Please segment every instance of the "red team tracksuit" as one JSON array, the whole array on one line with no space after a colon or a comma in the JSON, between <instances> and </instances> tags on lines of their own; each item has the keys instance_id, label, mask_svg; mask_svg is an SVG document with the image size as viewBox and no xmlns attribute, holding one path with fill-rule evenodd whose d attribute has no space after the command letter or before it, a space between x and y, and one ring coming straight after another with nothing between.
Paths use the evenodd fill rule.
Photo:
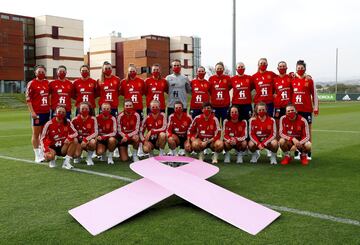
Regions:
<instances>
[{"instance_id":1,"label":"red team tracksuit","mask_svg":"<svg viewBox=\"0 0 360 245\"><path fill-rule=\"evenodd\" d=\"M92 116L88 116L84 121L81 115L77 115L72 121L73 124L78 133L78 135L79 143L84 142L86 143L97 136L98 132L98 127L97 123L96 118Z\"/></svg>"},{"instance_id":2,"label":"red team tracksuit","mask_svg":"<svg viewBox=\"0 0 360 245\"><path fill-rule=\"evenodd\" d=\"M303 144L310 140L310 136L308 123L306 119L299 115L298 114L295 120L296 121L291 121L290 119L285 116L281 117L279 125L279 133L280 137L292 142L292 138L295 138L300 141L300 144Z\"/></svg>"},{"instance_id":3,"label":"red team tracksuit","mask_svg":"<svg viewBox=\"0 0 360 245\"><path fill-rule=\"evenodd\" d=\"M93 109L96 107L95 102L96 93L97 87L97 83L94 79L90 78L85 79L87 80L77 79L75 80L73 84L74 94L72 98L76 100L75 105L78 109L80 103L82 102L86 102L90 104L91 108Z\"/></svg>"},{"instance_id":4,"label":"red team tracksuit","mask_svg":"<svg viewBox=\"0 0 360 245\"><path fill-rule=\"evenodd\" d=\"M102 141L108 140L111 137L115 137L117 132L117 126L115 116L114 118L111 114L108 118L105 118L103 114L99 114L96 118L98 126L98 136L100 136Z\"/></svg>"},{"instance_id":5,"label":"red team tracksuit","mask_svg":"<svg viewBox=\"0 0 360 245\"><path fill-rule=\"evenodd\" d=\"M156 119L153 117L152 113L151 113L145 117L143 121L140 130L140 137L141 141L145 141L144 134L147 129L148 132L151 131L151 136L149 140L155 146L159 133L164 132L166 131L167 123L165 114L161 112Z\"/></svg>"},{"instance_id":6,"label":"red team tracksuit","mask_svg":"<svg viewBox=\"0 0 360 245\"><path fill-rule=\"evenodd\" d=\"M252 77L248 75L241 75L243 76L236 75L231 78L231 85L233 89L233 93L232 102L233 105L237 105L239 107L239 111L240 119L249 119L252 115L252 99L251 92L254 88L253 82L252 81Z\"/></svg>"},{"instance_id":7,"label":"red team tracksuit","mask_svg":"<svg viewBox=\"0 0 360 245\"><path fill-rule=\"evenodd\" d=\"M40 141L44 152L48 152L50 148L54 149L56 151L57 155L61 155L61 148L64 144L65 140L67 139L71 142L78 134L72 123L67 119L67 123L65 126L64 122L57 122L56 117L55 117L48 121L45 125L41 135Z\"/></svg>"},{"instance_id":8,"label":"red team tracksuit","mask_svg":"<svg viewBox=\"0 0 360 245\"><path fill-rule=\"evenodd\" d=\"M126 114L122 112L117 116L118 134L119 134L121 138L125 138L129 139L134 136L139 134L140 124L140 117L138 113ZM119 143L121 140L120 138Z\"/></svg>"},{"instance_id":9,"label":"red team tracksuit","mask_svg":"<svg viewBox=\"0 0 360 245\"><path fill-rule=\"evenodd\" d=\"M221 135L221 132L218 119L216 118L214 114L211 114L207 121L206 122L205 117L202 113L194 119L188 131L188 138L192 138L193 137L201 139L203 141L210 140L208 139L214 138L214 141L219 140Z\"/></svg>"},{"instance_id":10,"label":"red team tracksuit","mask_svg":"<svg viewBox=\"0 0 360 245\"><path fill-rule=\"evenodd\" d=\"M137 77L133 80L129 79L130 80L124 79L121 82L120 90L120 94L123 95L125 100L128 99L132 101L134 106L134 108L138 113L142 112L143 108L142 96L145 94L145 84L143 80Z\"/></svg>"},{"instance_id":11,"label":"red team tracksuit","mask_svg":"<svg viewBox=\"0 0 360 245\"><path fill-rule=\"evenodd\" d=\"M112 75L110 78L105 78L103 83L99 82L98 83L99 99L98 104L99 102L99 108L105 102L110 103L112 111L113 110L117 110L119 103L119 98L118 100L119 95L120 85L120 79L117 77Z\"/></svg>"},{"instance_id":12,"label":"red team tracksuit","mask_svg":"<svg viewBox=\"0 0 360 245\"><path fill-rule=\"evenodd\" d=\"M256 93L254 97L254 103L255 105L259 103L259 102L263 102L267 104L268 114L273 117L273 108L274 96L273 98L274 90L274 79L276 76L276 74L270 71L266 71L263 73L257 72L252 76Z\"/></svg>"},{"instance_id":13,"label":"red team tracksuit","mask_svg":"<svg viewBox=\"0 0 360 245\"><path fill-rule=\"evenodd\" d=\"M229 76L225 75L217 76L219 75L214 75L209 78L210 87L211 103L211 104L215 110L215 116L220 119L225 119L227 115L227 111L229 106L230 106L230 96L229 91L231 88L231 80Z\"/></svg>"},{"instance_id":14,"label":"red team tracksuit","mask_svg":"<svg viewBox=\"0 0 360 245\"><path fill-rule=\"evenodd\" d=\"M272 117L268 116L267 115L265 121L261 121L259 117L253 118L250 119L249 126L250 130L249 131L250 139L257 145L262 144L265 146L273 140L275 139L276 135L276 125L275 121Z\"/></svg>"},{"instance_id":15,"label":"red team tracksuit","mask_svg":"<svg viewBox=\"0 0 360 245\"><path fill-rule=\"evenodd\" d=\"M166 107L165 102L165 98L164 93L166 92L167 94L168 90L168 86L166 80L161 78L162 79L156 80L155 78L151 77L145 80L145 86L146 104L147 108L150 108L150 103L152 100L156 100L160 102L160 109L164 112Z\"/></svg>"},{"instance_id":16,"label":"red team tracksuit","mask_svg":"<svg viewBox=\"0 0 360 245\"><path fill-rule=\"evenodd\" d=\"M64 106L66 110L67 114L72 111L71 110L71 99L73 96L73 85L69 80L65 79L65 81L55 80L49 83L49 91L51 98L51 109L54 114L56 109L59 106Z\"/></svg>"},{"instance_id":17,"label":"red team tracksuit","mask_svg":"<svg viewBox=\"0 0 360 245\"><path fill-rule=\"evenodd\" d=\"M202 106L204 102L210 102L210 93L209 95L210 88L210 84L207 80L203 80L195 79L191 81L192 97L191 95L190 107L192 116L194 119L197 115L201 114Z\"/></svg>"},{"instance_id":18,"label":"red team tracksuit","mask_svg":"<svg viewBox=\"0 0 360 245\"><path fill-rule=\"evenodd\" d=\"M228 142L233 138L235 138L236 142L238 143L243 141L247 139L248 135L247 130L247 121L245 120L239 120L239 121L235 123L230 120L226 119L225 121L224 119L224 124L223 128L224 134L224 140Z\"/></svg>"},{"instance_id":19,"label":"red team tracksuit","mask_svg":"<svg viewBox=\"0 0 360 245\"><path fill-rule=\"evenodd\" d=\"M167 129L168 137L170 137L174 134L178 136L182 146L185 141L186 141L187 137L187 132L192 122L192 117L185 112L182 112L180 119L177 117L175 113L170 115L168 124Z\"/></svg>"},{"instance_id":20,"label":"red team tracksuit","mask_svg":"<svg viewBox=\"0 0 360 245\"><path fill-rule=\"evenodd\" d=\"M279 118L284 115L285 115L285 108L291 101L291 77L288 75L286 75L283 77L278 76L274 78L274 86L275 94L274 101L275 115L274 113L275 118Z\"/></svg>"},{"instance_id":21,"label":"red team tracksuit","mask_svg":"<svg viewBox=\"0 0 360 245\"><path fill-rule=\"evenodd\" d=\"M34 111L37 115L38 113L39 118L34 120L33 122L33 126L43 126L48 121L49 117L50 106L49 105L49 81L45 80L40 81L36 79L31 80L27 85L26 96L26 101L31 103Z\"/></svg>"}]
</instances>

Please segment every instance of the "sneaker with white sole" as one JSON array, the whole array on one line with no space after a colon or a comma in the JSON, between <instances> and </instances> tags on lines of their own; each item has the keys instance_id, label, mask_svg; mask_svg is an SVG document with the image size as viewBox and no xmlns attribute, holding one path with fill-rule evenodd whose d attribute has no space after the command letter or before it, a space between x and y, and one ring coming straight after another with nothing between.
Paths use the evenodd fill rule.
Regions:
<instances>
[{"instance_id":1,"label":"sneaker with white sole","mask_svg":"<svg viewBox=\"0 0 360 245\"><path fill-rule=\"evenodd\" d=\"M179 149L178 154L180 156L185 156L186 154L184 149Z\"/></svg>"},{"instance_id":2,"label":"sneaker with white sole","mask_svg":"<svg viewBox=\"0 0 360 245\"><path fill-rule=\"evenodd\" d=\"M294 159L296 160L300 160L300 152L296 150L294 153Z\"/></svg>"},{"instance_id":3,"label":"sneaker with white sole","mask_svg":"<svg viewBox=\"0 0 360 245\"><path fill-rule=\"evenodd\" d=\"M238 152L237 155L237 159L236 163L239 164L243 163L243 152Z\"/></svg>"},{"instance_id":4,"label":"sneaker with white sole","mask_svg":"<svg viewBox=\"0 0 360 245\"><path fill-rule=\"evenodd\" d=\"M171 150L165 155L169 156L173 156L173 152Z\"/></svg>"},{"instance_id":5,"label":"sneaker with white sole","mask_svg":"<svg viewBox=\"0 0 360 245\"><path fill-rule=\"evenodd\" d=\"M204 150L204 154L207 155L212 153L211 149L207 148Z\"/></svg>"},{"instance_id":6,"label":"sneaker with white sole","mask_svg":"<svg viewBox=\"0 0 360 245\"><path fill-rule=\"evenodd\" d=\"M267 155L267 157L271 158L269 157L271 157L271 153L272 153L270 150L266 149Z\"/></svg>"},{"instance_id":7,"label":"sneaker with white sole","mask_svg":"<svg viewBox=\"0 0 360 245\"><path fill-rule=\"evenodd\" d=\"M218 162L218 153L216 152L215 151L212 157L212 164L217 164Z\"/></svg>"},{"instance_id":8,"label":"sneaker with white sole","mask_svg":"<svg viewBox=\"0 0 360 245\"><path fill-rule=\"evenodd\" d=\"M200 161L204 161L204 153L202 150L199 154L198 158Z\"/></svg>"},{"instance_id":9,"label":"sneaker with white sole","mask_svg":"<svg viewBox=\"0 0 360 245\"><path fill-rule=\"evenodd\" d=\"M250 162L251 163L257 163L258 160L260 156L260 154L258 150L254 152L253 151L252 156Z\"/></svg>"},{"instance_id":10,"label":"sneaker with white sole","mask_svg":"<svg viewBox=\"0 0 360 245\"><path fill-rule=\"evenodd\" d=\"M67 169L68 169L68 170L73 168L73 166L71 165L69 160L65 159L63 163L62 168Z\"/></svg>"},{"instance_id":11,"label":"sneaker with white sole","mask_svg":"<svg viewBox=\"0 0 360 245\"><path fill-rule=\"evenodd\" d=\"M93 166L94 164L94 163L91 157L89 158L88 159L87 157L86 162L88 166Z\"/></svg>"},{"instance_id":12,"label":"sneaker with white sole","mask_svg":"<svg viewBox=\"0 0 360 245\"><path fill-rule=\"evenodd\" d=\"M49 167L51 168L55 168L56 166L56 161L55 160L51 160L49 163Z\"/></svg>"},{"instance_id":13,"label":"sneaker with white sole","mask_svg":"<svg viewBox=\"0 0 360 245\"><path fill-rule=\"evenodd\" d=\"M118 148L117 147L114 151L113 156L117 158L120 157Z\"/></svg>"},{"instance_id":14,"label":"sneaker with white sole","mask_svg":"<svg viewBox=\"0 0 360 245\"><path fill-rule=\"evenodd\" d=\"M270 164L275 165L277 164L277 158L276 153L271 152L270 160Z\"/></svg>"},{"instance_id":15,"label":"sneaker with white sole","mask_svg":"<svg viewBox=\"0 0 360 245\"><path fill-rule=\"evenodd\" d=\"M74 164L76 164L80 163L80 158L74 158L73 161Z\"/></svg>"},{"instance_id":16,"label":"sneaker with white sole","mask_svg":"<svg viewBox=\"0 0 360 245\"><path fill-rule=\"evenodd\" d=\"M133 162L135 162L139 161L139 157L137 155L133 155Z\"/></svg>"},{"instance_id":17,"label":"sneaker with white sole","mask_svg":"<svg viewBox=\"0 0 360 245\"><path fill-rule=\"evenodd\" d=\"M107 160L107 164L108 164L111 165L109 164L113 165L114 163L113 158L109 156Z\"/></svg>"},{"instance_id":18,"label":"sneaker with white sole","mask_svg":"<svg viewBox=\"0 0 360 245\"><path fill-rule=\"evenodd\" d=\"M226 152L225 154L224 163L230 163L230 152Z\"/></svg>"}]
</instances>

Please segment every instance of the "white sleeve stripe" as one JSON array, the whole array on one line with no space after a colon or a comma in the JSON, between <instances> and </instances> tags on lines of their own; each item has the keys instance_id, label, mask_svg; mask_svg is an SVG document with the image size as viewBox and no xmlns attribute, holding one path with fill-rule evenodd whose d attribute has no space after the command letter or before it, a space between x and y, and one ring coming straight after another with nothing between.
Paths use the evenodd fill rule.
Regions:
<instances>
[{"instance_id":1,"label":"white sleeve stripe","mask_svg":"<svg viewBox=\"0 0 360 245\"><path fill-rule=\"evenodd\" d=\"M300 141L300 144L303 144L310 140L310 136L308 123L306 119L304 118L302 118L303 123L304 121L305 131L306 135L305 138Z\"/></svg>"},{"instance_id":2,"label":"white sleeve stripe","mask_svg":"<svg viewBox=\"0 0 360 245\"><path fill-rule=\"evenodd\" d=\"M78 136L78 133L73 124L70 120L68 120L68 124L69 122L70 124L71 129L75 132L71 135L67 135L69 136L67 137L74 138Z\"/></svg>"},{"instance_id":3,"label":"white sleeve stripe","mask_svg":"<svg viewBox=\"0 0 360 245\"><path fill-rule=\"evenodd\" d=\"M90 135L86 138L87 140L88 141L89 141L97 136L98 132L98 127L97 122L95 118L96 117L92 117L92 118L94 122L94 133Z\"/></svg>"},{"instance_id":4,"label":"white sleeve stripe","mask_svg":"<svg viewBox=\"0 0 360 245\"><path fill-rule=\"evenodd\" d=\"M274 119L272 117L271 119L273 122L273 130L272 134L270 138L264 142L264 146L265 145L269 143L273 140L275 139L276 135L276 130L277 132L276 127L276 123Z\"/></svg>"},{"instance_id":5,"label":"white sleeve stripe","mask_svg":"<svg viewBox=\"0 0 360 245\"><path fill-rule=\"evenodd\" d=\"M253 122L254 118L251 118L249 122L249 133L250 131L249 135L252 142L253 140L253 143L257 144L257 142L252 136L251 131L250 133L252 125L252 120Z\"/></svg>"},{"instance_id":6,"label":"white sleeve stripe","mask_svg":"<svg viewBox=\"0 0 360 245\"><path fill-rule=\"evenodd\" d=\"M279 124L279 134L281 138L285 138L286 140L290 140L290 137L284 134L283 129L283 119L286 117L284 116L283 115L280 119Z\"/></svg>"},{"instance_id":7,"label":"white sleeve stripe","mask_svg":"<svg viewBox=\"0 0 360 245\"><path fill-rule=\"evenodd\" d=\"M140 121L140 117L138 113L134 114L136 115L136 120L137 118L136 123L135 130L127 135L130 137L131 137L138 134L139 133Z\"/></svg>"}]
</instances>

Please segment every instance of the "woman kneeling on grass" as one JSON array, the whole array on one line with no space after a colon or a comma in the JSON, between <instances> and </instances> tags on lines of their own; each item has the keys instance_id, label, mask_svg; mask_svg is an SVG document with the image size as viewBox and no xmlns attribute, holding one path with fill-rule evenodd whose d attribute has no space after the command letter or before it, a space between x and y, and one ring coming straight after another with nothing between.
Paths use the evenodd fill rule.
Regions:
<instances>
[{"instance_id":1,"label":"woman kneeling on grass","mask_svg":"<svg viewBox=\"0 0 360 245\"><path fill-rule=\"evenodd\" d=\"M66 169L71 169L73 166L69 163L74 154L77 142L76 138L78 134L71 122L71 121L66 118L66 109L62 106L58 106L55 111L55 116L51 120L46 123L42 132L41 139L41 143L44 153L45 160L49 162L49 167L52 168L56 167L55 156L65 156L65 158L62 167Z\"/></svg>"}]
</instances>

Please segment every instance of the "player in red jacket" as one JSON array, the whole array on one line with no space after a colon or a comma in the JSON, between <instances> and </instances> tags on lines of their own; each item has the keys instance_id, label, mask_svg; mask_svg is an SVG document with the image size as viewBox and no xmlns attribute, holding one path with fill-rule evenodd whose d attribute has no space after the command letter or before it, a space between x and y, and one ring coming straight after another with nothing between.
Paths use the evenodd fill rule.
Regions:
<instances>
[{"instance_id":1,"label":"player in red jacket","mask_svg":"<svg viewBox=\"0 0 360 245\"><path fill-rule=\"evenodd\" d=\"M128 146L130 143L133 147L132 155L134 163L139 160L137 155L140 141L139 135L140 125L141 120L140 119L140 115L134 110L134 106L132 100L124 100L124 111L119 114L117 118L118 134L118 144L120 155L121 161L128 161L128 154L127 152Z\"/></svg>"},{"instance_id":2,"label":"player in red jacket","mask_svg":"<svg viewBox=\"0 0 360 245\"><path fill-rule=\"evenodd\" d=\"M284 115L285 115L285 109L287 105L291 102L291 82L292 78L291 76L287 74L287 65L285 61L279 61L277 70L278 68L279 75L277 75L274 79L274 92L275 90L274 99L274 109L275 107L274 118L275 118L277 122L277 126L278 126L278 122L280 118Z\"/></svg>"},{"instance_id":3,"label":"player in red jacket","mask_svg":"<svg viewBox=\"0 0 360 245\"><path fill-rule=\"evenodd\" d=\"M123 79L121 82L120 90L120 94L123 95L125 100L129 99L132 100L133 104L134 104L134 108L136 111L140 116L141 120L143 119L143 96L145 93L145 84L143 80L141 78L137 77L137 74L136 67L132 65L128 67L128 73L127 78Z\"/></svg>"},{"instance_id":4,"label":"player in red jacket","mask_svg":"<svg viewBox=\"0 0 360 245\"><path fill-rule=\"evenodd\" d=\"M101 78L102 79L98 80L97 87L97 92L99 97L98 104L101 111L101 107L102 103L106 102L110 103L111 107L111 114L116 117L118 113L119 98L120 83L120 79L116 76L112 75L112 66L109 62L105 61L103 64L102 69L102 73Z\"/></svg>"},{"instance_id":5,"label":"player in red jacket","mask_svg":"<svg viewBox=\"0 0 360 245\"><path fill-rule=\"evenodd\" d=\"M315 86L314 82L310 75L305 74L306 70L306 64L303 60L299 60L296 65L296 72L295 77L292 81L292 85L293 91L291 103L294 105L299 115L305 118L308 122L310 130L310 141L312 141L311 138L312 112L316 117L319 113L319 103ZM308 155L311 160L311 152L309 152Z\"/></svg>"},{"instance_id":6,"label":"player in red jacket","mask_svg":"<svg viewBox=\"0 0 360 245\"><path fill-rule=\"evenodd\" d=\"M74 93L73 94L73 99L77 101L75 103L76 111L76 115L80 114L79 113L79 106L81 102L87 102L91 105L92 111L91 115L94 115L96 106L95 102L97 87L97 82L93 79L90 76L90 67L87 65L82 65L80 68L81 78L75 80L73 84Z\"/></svg>"},{"instance_id":7,"label":"player in red jacket","mask_svg":"<svg viewBox=\"0 0 360 245\"><path fill-rule=\"evenodd\" d=\"M153 100L158 100L160 103L160 108L161 112L165 112L166 105L165 102L165 93L168 93L168 86L167 81L163 78L161 76L161 72L160 65L158 64L153 64L151 70L152 68L151 73L152 76L146 79L145 82L145 94L146 98L147 114L151 113L150 112L150 102Z\"/></svg>"},{"instance_id":8,"label":"player in red jacket","mask_svg":"<svg viewBox=\"0 0 360 245\"><path fill-rule=\"evenodd\" d=\"M96 138L98 134L98 127L97 122L95 117L90 115L90 107L88 103L82 102L80 105L80 114L73 119L72 122L74 126L78 133L78 142L75 153L74 157L78 159L74 162L76 162L77 164L83 150L87 151L88 155L87 156L86 162L88 166L94 165L92 160L92 156L96 148Z\"/></svg>"},{"instance_id":9,"label":"player in red jacket","mask_svg":"<svg viewBox=\"0 0 360 245\"><path fill-rule=\"evenodd\" d=\"M49 162L49 167L52 168L56 167L55 157L56 155L65 157L62 167L67 169L71 169L73 167L70 163L70 161L73 156L75 152L77 140L76 141L77 132L70 120L66 118L66 109L62 106L58 106L55 111L55 116L51 120L46 123L43 129L41 137L41 144L44 152L45 160Z\"/></svg>"},{"instance_id":10,"label":"player in red jacket","mask_svg":"<svg viewBox=\"0 0 360 245\"><path fill-rule=\"evenodd\" d=\"M280 122L279 133L281 138L279 142L281 149L285 152L285 156L281 162L284 165L288 164L292 160L289 152L297 150L301 152L301 162L304 166L308 164L307 153L311 151L310 133L309 126L307 120L300 115L298 115L294 105L291 104L286 107L286 115L281 117Z\"/></svg>"},{"instance_id":11,"label":"player in red jacket","mask_svg":"<svg viewBox=\"0 0 360 245\"><path fill-rule=\"evenodd\" d=\"M224 65L222 62L218 62L215 67L216 74L210 77L209 80L210 86L211 104L215 112L215 116L217 117L219 121L223 121L226 118L227 114L230 104L230 96L229 91L231 88L231 83L230 76L226 75L224 75Z\"/></svg>"},{"instance_id":12,"label":"player in red jacket","mask_svg":"<svg viewBox=\"0 0 360 245\"><path fill-rule=\"evenodd\" d=\"M106 102L102 104L101 113L96 117L98 128L97 144L96 149L96 154L101 157L108 150L108 155L107 164L114 164L113 157L113 153L116 147L117 143L116 139L117 129L117 125L115 117L111 115L111 107L109 103Z\"/></svg>"},{"instance_id":13,"label":"player in red jacket","mask_svg":"<svg viewBox=\"0 0 360 245\"><path fill-rule=\"evenodd\" d=\"M71 103L71 99L73 96L73 84L67 79L66 78L67 70L65 66L61 65L57 68L57 73L58 79L53 80L49 84L49 93L51 105L52 117L55 116L55 109L59 106L64 106L66 109L66 116L69 120L71 117L71 111L72 107Z\"/></svg>"},{"instance_id":14,"label":"player in red jacket","mask_svg":"<svg viewBox=\"0 0 360 245\"><path fill-rule=\"evenodd\" d=\"M275 73L271 71L267 71L267 69L268 63L266 58L261 58L258 62L258 72L256 73L252 76L254 84L255 91L254 102L255 105L261 102L265 103L267 107L267 111L270 116L273 116L274 106L273 101L274 103L274 79L277 75Z\"/></svg>"},{"instance_id":15,"label":"player in red jacket","mask_svg":"<svg viewBox=\"0 0 360 245\"><path fill-rule=\"evenodd\" d=\"M210 93L209 95L210 86L209 82L205 79L204 80L206 73L205 67L201 66L197 68L197 77L190 82L192 83L190 83L192 91L190 105L190 111L192 118L194 118L202 113L202 106L204 102L209 102L210 100Z\"/></svg>"},{"instance_id":16,"label":"player in red jacket","mask_svg":"<svg viewBox=\"0 0 360 245\"><path fill-rule=\"evenodd\" d=\"M236 69L238 74L232 77L231 80L231 84L233 91L232 101L232 105L237 105L237 106L239 110L239 119L242 120L244 119L249 120L253 114L252 99L251 91L253 90L254 86L253 87L252 77L248 75L244 74L245 70L245 66L243 62L239 62L237 65L237 69Z\"/></svg>"},{"instance_id":17,"label":"player in red jacket","mask_svg":"<svg viewBox=\"0 0 360 245\"><path fill-rule=\"evenodd\" d=\"M143 143L143 149L144 153L148 153L152 156L152 150L155 148L159 148L160 152L159 154L160 156L164 155L164 150L166 143L166 132L167 122L166 117L164 113L160 112L160 102L156 100L152 100L150 104L150 110L151 110L150 114L145 117L142 123L140 130L140 138Z\"/></svg>"},{"instance_id":18,"label":"player in red jacket","mask_svg":"<svg viewBox=\"0 0 360 245\"><path fill-rule=\"evenodd\" d=\"M28 107L31 114L32 122L32 138L31 140L35 155L35 162L39 163L45 159L43 153L39 147L40 141L40 136L42 128L46 123L49 119L50 115L49 96L49 82L45 79L46 69L43 65L38 65L40 66L35 67L35 74L36 78L29 82L28 81L26 92L26 100Z\"/></svg>"},{"instance_id":19,"label":"player in red jacket","mask_svg":"<svg viewBox=\"0 0 360 245\"><path fill-rule=\"evenodd\" d=\"M214 164L218 162L218 153L223 151L223 141L220 140L221 134L221 130L219 122L212 111L212 106L208 101L203 104L203 113L197 116L193 121L188 131L188 137L191 141L191 146L193 150L199 154L199 159L202 160L204 159L204 155L203 150L209 147L214 151L212 162Z\"/></svg>"},{"instance_id":20,"label":"player in red jacket","mask_svg":"<svg viewBox=\"0 0 360 245\"><path fill-rule=\"evenodd\" d=\"M255 106L255 110L254 117L250 119L249 124L249 130L250 140L248 144L249 150L253 153L250 162L255 164L260 156L259 150L266 149L271 150L270 161L271 164L277 164L276 155L278 148L278 142L276 139L276 124L274 119L268 115L266 104L261 102Z\"/></svg>"},{"instance_id":21,"label":"player in red jacket","mask_svg":"<svg viewBox=\"0 0 360 245\"><path fill-rule=\"evenodd\" d=\"M179 147L183 149L188 153L192 152L191 151L191 146L190 141L187 137L187 132L192 122L192 118L188 113L183 111L183 105L181 101L176 101L174 105L174 113L169 116L169 120L167 128L167 133L168 145L172 152L172 155L177 156L178 154L176 151L177 146L181 146ZM185 155L185 152L181 152L179 149L179 155Z\"/></svg>"},{"instance_id":22,"label":"player in red jacket","mask_svg":"<svg viewBox=\"0 0 360 245\"><path fill-rule=\"evenodd\" d=\"M226 152L225 156L224 163L230 163L230 150L234 148L237 152L237 163L243 163L243 154L247 149L247 142L248 132L247 121L244 119L240 121L239 110L236 105L232 105L230 109L228 118L224 120L223 130L224 140L224 148Z\"/></svg>"}]
</instances>

